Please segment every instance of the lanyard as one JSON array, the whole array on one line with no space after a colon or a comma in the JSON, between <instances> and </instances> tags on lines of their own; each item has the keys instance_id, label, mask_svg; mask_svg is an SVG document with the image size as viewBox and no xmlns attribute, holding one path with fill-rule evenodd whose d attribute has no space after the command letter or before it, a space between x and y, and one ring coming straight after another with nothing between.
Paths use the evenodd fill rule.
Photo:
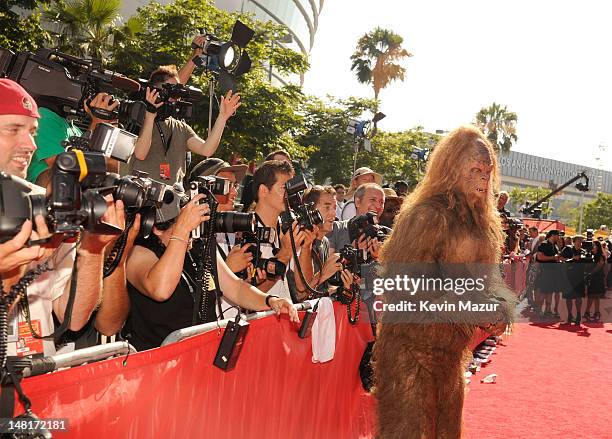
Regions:
<instances>
[{"instance_id":1,"label":"lanyard","mask_svg":"<svg viewBox=\"0 0 612 439\"><path fill-rule=\"evenodd\" d=\"M159 133L164 149L164 153L166 157L171 144L172 136L172 132L170 129L170 135L168 139L168 142L166 142L166 138L164 134L160 124L158 120L155 120L155 124Z\"/></svg>"}]
</instances>

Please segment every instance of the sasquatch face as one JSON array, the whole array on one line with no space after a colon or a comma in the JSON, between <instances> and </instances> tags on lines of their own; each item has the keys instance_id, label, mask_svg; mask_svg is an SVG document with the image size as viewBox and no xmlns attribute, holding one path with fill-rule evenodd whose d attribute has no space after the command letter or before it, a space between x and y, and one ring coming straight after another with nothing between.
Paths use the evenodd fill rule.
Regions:
<instances>
[{"instance_id":1,"label":"sasquatch face","mask_svg":"<svg viewBox=\"0 0 612 439\"><path fill-rule=\"evenodd\" d=\"M467 197L481 201L486 199L491 188L490 187L491 174L493 169L493 159L485 145L478 141L477 144L469 151L468 158L463 170L463 177L464 181L463 188Z\"/></svg>"}]
</instances>

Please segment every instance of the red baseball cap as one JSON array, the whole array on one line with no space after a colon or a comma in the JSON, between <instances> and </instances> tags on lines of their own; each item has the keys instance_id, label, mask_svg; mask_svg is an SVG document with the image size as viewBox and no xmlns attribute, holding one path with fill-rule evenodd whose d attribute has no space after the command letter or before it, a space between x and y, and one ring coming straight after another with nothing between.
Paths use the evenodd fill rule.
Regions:
<instances>
[{"instance_id":1,"label":"red baseball cap","mask_svg":"<svg viewBox=\"0 0 612 439\"><path fill-rule=\"evenodd\" d=\"M35 118L40 118L37 105L35 101L26 91L21 85L9 79L1 78L0 81L0 115L20 115L29 116Z\"/></svg>"}]
</instances>

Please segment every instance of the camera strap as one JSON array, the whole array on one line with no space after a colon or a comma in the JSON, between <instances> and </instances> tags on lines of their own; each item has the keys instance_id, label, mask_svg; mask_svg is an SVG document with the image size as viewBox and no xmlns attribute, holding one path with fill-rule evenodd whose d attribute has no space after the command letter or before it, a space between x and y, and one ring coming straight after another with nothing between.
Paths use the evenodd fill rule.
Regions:
<instances>
[{"instance_id":1,"label":"camera strap","mask_svg":"<svg viewBox=\"0 0 612 439\"><path fill-rule=\"evenodd\" d=\"M164 151L164 155L167 156L167 154L171 145L172 136L172 132L170 129L170 134L166 143L166 137L160 124L158 120L155 120L155 124L161 139L163 145Z\"/></svg>"}]
</instances>

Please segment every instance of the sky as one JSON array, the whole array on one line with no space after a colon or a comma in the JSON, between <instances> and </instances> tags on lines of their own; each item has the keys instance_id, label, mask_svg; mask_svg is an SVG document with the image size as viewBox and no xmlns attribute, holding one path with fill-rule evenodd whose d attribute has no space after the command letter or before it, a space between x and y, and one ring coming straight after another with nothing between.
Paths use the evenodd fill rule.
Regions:
<instances>
[{"instance_id":1,"label":"sky","mask_svg":"<svg viewBox=\"0 0 612 439\"><path fill-rule=\"evenodd\" d=\"M325 0L310 58L311 67L305 76L304 88L306 92L323 97L329 94L339 97L358 96L373 97L373 88L359 83L350 68L350 59L359 37L378 26L390 29L404 37L403 47L414 55L403 62L406 72L405 81L393 83L380 93L381 109L387 116L378 126L385 131L400 131L422 125L427 131L448 130L472 121L479 109L495 102L506 106L518 115L516 151L579 164L612 171L612 49L612 2L599 1L499 0L420 0Z\"/></svg>"}]
</instances>

